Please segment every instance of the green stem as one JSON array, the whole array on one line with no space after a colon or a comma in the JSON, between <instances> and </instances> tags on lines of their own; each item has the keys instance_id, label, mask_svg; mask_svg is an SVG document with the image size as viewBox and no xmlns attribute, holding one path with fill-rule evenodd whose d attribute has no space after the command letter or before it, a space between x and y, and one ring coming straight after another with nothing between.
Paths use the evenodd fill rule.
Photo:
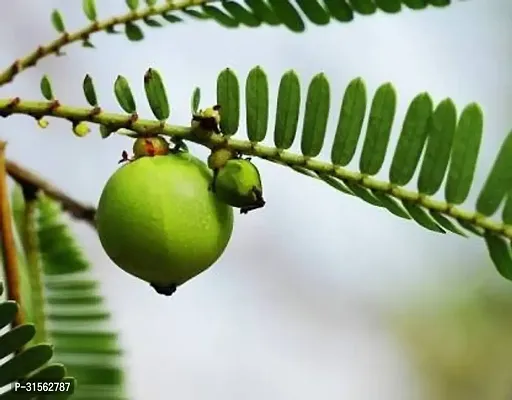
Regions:
<instances>
[{"instance_id":1,"label":"green stem","mask_svg":"<svg viewBox=\"0 0 512 400\"><path fill-rule=\"evenodd\" d=\"M48 341L46 325L44 288L42 278L43 275L39 256L36 221L37 197L37 189L32 187L22 187L25 198L23 240L27 263L27 268L31 293L33 322L36 328L36 333L33 339L34 344L44 343Z\"/></svg>"},{"instance_id":2,"label":"green stem","mask_svg":"<svg viewBox=\"0 0 512 400\"><path fill-rule=\"evenodd\" d=\"M199 138L195 136L190 126L180 126L165 124L159 121L139 119L133 115L106 113L99 108L77 108L61 105L58 101L48 102L26 101L16 98L14 99L0 99L0 115L7 117L14 114L23 114L38 118L49 116L77 122L87 121L103 125L115 130L122 129L118 133L131 136L158 135L172 136L191 141L212 148L216 146L223 145L246 155L252 155L288 167L305 169L321 175L325 175L337 178L343 181L350 181L363 187L387 194L397 199L416 203L428 210L437 212L472 225L480 229L489 231L497 235L512 239L512 226L491 219L475 212L467 211L458 208L453 205L395 185L389 182L381 181L369 176L340 167L327 162L308 158L301 155L244 140L233 139L212 133L209 137ZM128 133L123 132L122 128L129 129Z\"/></svg>"},{"instance_id":3,"label":"green stem","mask_svg":"<svg viewBox=\"0 0 512 400\"><path fill-rule=\"evenodd\" d=\"M182 10L191 7L213 2L218 0L185 0L180 2L180 1L167 2L163 5L143 8L137 11L131 11L123 15L91 23L90 25L78 31L71 33L65 33L55 40L46 45L40 46L35 50L26 56L15 61L10 66L0 73L0 86L10 82L20 73L25 69L35 65L41 59L51 54L58 53L65 46L74 42L81 41L87 39L91 34L109 29L118 25L143 19L152 16L163 14L172 11Z\"/></svg>"}]
</instances>

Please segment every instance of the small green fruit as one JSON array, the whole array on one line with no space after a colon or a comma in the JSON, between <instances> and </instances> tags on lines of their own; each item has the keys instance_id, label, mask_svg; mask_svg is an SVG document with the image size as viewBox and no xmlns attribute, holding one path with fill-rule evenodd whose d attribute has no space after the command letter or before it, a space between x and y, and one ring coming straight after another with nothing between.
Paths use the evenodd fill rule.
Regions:
<instances>
[{"instance_id":1,"label":"small green fruit","mask_svg":"<svg viewBox=\"0 0 512 400\"><path fill-rule=\"evenodd\" d=\"M259 172L255 165L249 159L231 159L221 168L216 173L213 183L213 190L219 199L230 205L241 209L241 213L246 213L252 210L263 207L265 204L262 194L262 184Z\"/></svg>"},{"instance_id":2,"label":"small green fruit","mask_svg":"<svg viewBox=\"0 0 512 400\"><path fill-rule=\"evenodd\" d=\"M89 132L90 134L90 129L86 122L82 121L73 125L73 133L78 137L85 137Z\"/></svg>"},{"instance_id":3,"label":"small green fruit","mask_svg":"<svg viewBox=\"0 0 512 400\"><path fill-rule=\"evenodd\" d=\"M218 170L224 167L229 160L233 159L237 156L235 151L229 148L225 148L221 147L212 151L208 158L207 163L208 161L208 167L213 170Z\"/></svg>"},{"instance_id":4,"label":"small green fruit","mask_svg":"<svg viewBox=\"0 0 512 400\"><path fill-rule=\"evenodd\" d=\"M111 260L128 273L150 283L160 293L169 295L180 285L194 277L214 264L224 251L231 237L233 226L233 212L230 206L221 202L208 188L212 178L212 174L204 163L188 153L180 152L163 156L143 157L122 166L111 176L102 192L97 211L97 229L102 246Z\"/></svg>"}]
</instances>

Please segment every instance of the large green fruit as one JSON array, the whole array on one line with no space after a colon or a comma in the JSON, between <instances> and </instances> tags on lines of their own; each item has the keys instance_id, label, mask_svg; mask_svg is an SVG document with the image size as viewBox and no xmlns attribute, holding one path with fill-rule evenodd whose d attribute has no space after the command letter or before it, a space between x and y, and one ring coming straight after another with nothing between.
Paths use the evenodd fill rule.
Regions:
<instances>
[{"instance_id":1,"label":"large green fruit","mask_svg":"<svg viewBox=\"0 0 512 400\"><path fill-rule=\"evenodd\" d=\"M112 261L126 272L150 283L156 288L177 287L210 267L223 253L231 237L233 226L233 212L231 207L222 202L208 190L212 177L211 173L205 164L188 153L179 153L162 156L143 157L121 167L111 176L102 192L97 212L97 229L102 246Z\"/></svg>"}]
</instances>

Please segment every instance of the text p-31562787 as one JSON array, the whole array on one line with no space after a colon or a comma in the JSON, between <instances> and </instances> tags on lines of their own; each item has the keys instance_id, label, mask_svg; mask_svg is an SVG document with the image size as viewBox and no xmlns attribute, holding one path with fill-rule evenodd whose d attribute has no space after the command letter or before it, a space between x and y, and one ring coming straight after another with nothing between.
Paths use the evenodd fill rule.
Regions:
<instances>
[{"instance_id":1,"label":"text p-31562787","mask_svg":"<svg viewBox=\"0 0 512 400\"><path fill-rule=\"evenodd\" d=\"M61 393L70 393L72 389L71 381L39 381L27 380L29 381L15 382L13 390L16 393L44 394Z\"/></svg>"}]
</instances>

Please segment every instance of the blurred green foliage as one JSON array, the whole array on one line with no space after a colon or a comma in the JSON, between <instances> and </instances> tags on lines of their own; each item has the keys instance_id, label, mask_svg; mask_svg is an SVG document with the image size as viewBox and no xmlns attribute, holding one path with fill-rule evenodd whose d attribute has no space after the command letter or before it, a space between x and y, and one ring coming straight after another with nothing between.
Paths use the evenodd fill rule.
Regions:
<instances>
[{"instance_id":1,"label":"blurred green foliage","mask_svg":"<svg viewBox=\"0 0 512 400\"><path fill-rule=\"evenodd\" d=\"M457 292L444 295L437 299L435 305L432 300L418 303L401 313L396 327L406 349L424 381L427 399L442 400L512 400L512 291L499 285L481 281L476 285L460 287Z\"/></svg>"}]
</instances>

